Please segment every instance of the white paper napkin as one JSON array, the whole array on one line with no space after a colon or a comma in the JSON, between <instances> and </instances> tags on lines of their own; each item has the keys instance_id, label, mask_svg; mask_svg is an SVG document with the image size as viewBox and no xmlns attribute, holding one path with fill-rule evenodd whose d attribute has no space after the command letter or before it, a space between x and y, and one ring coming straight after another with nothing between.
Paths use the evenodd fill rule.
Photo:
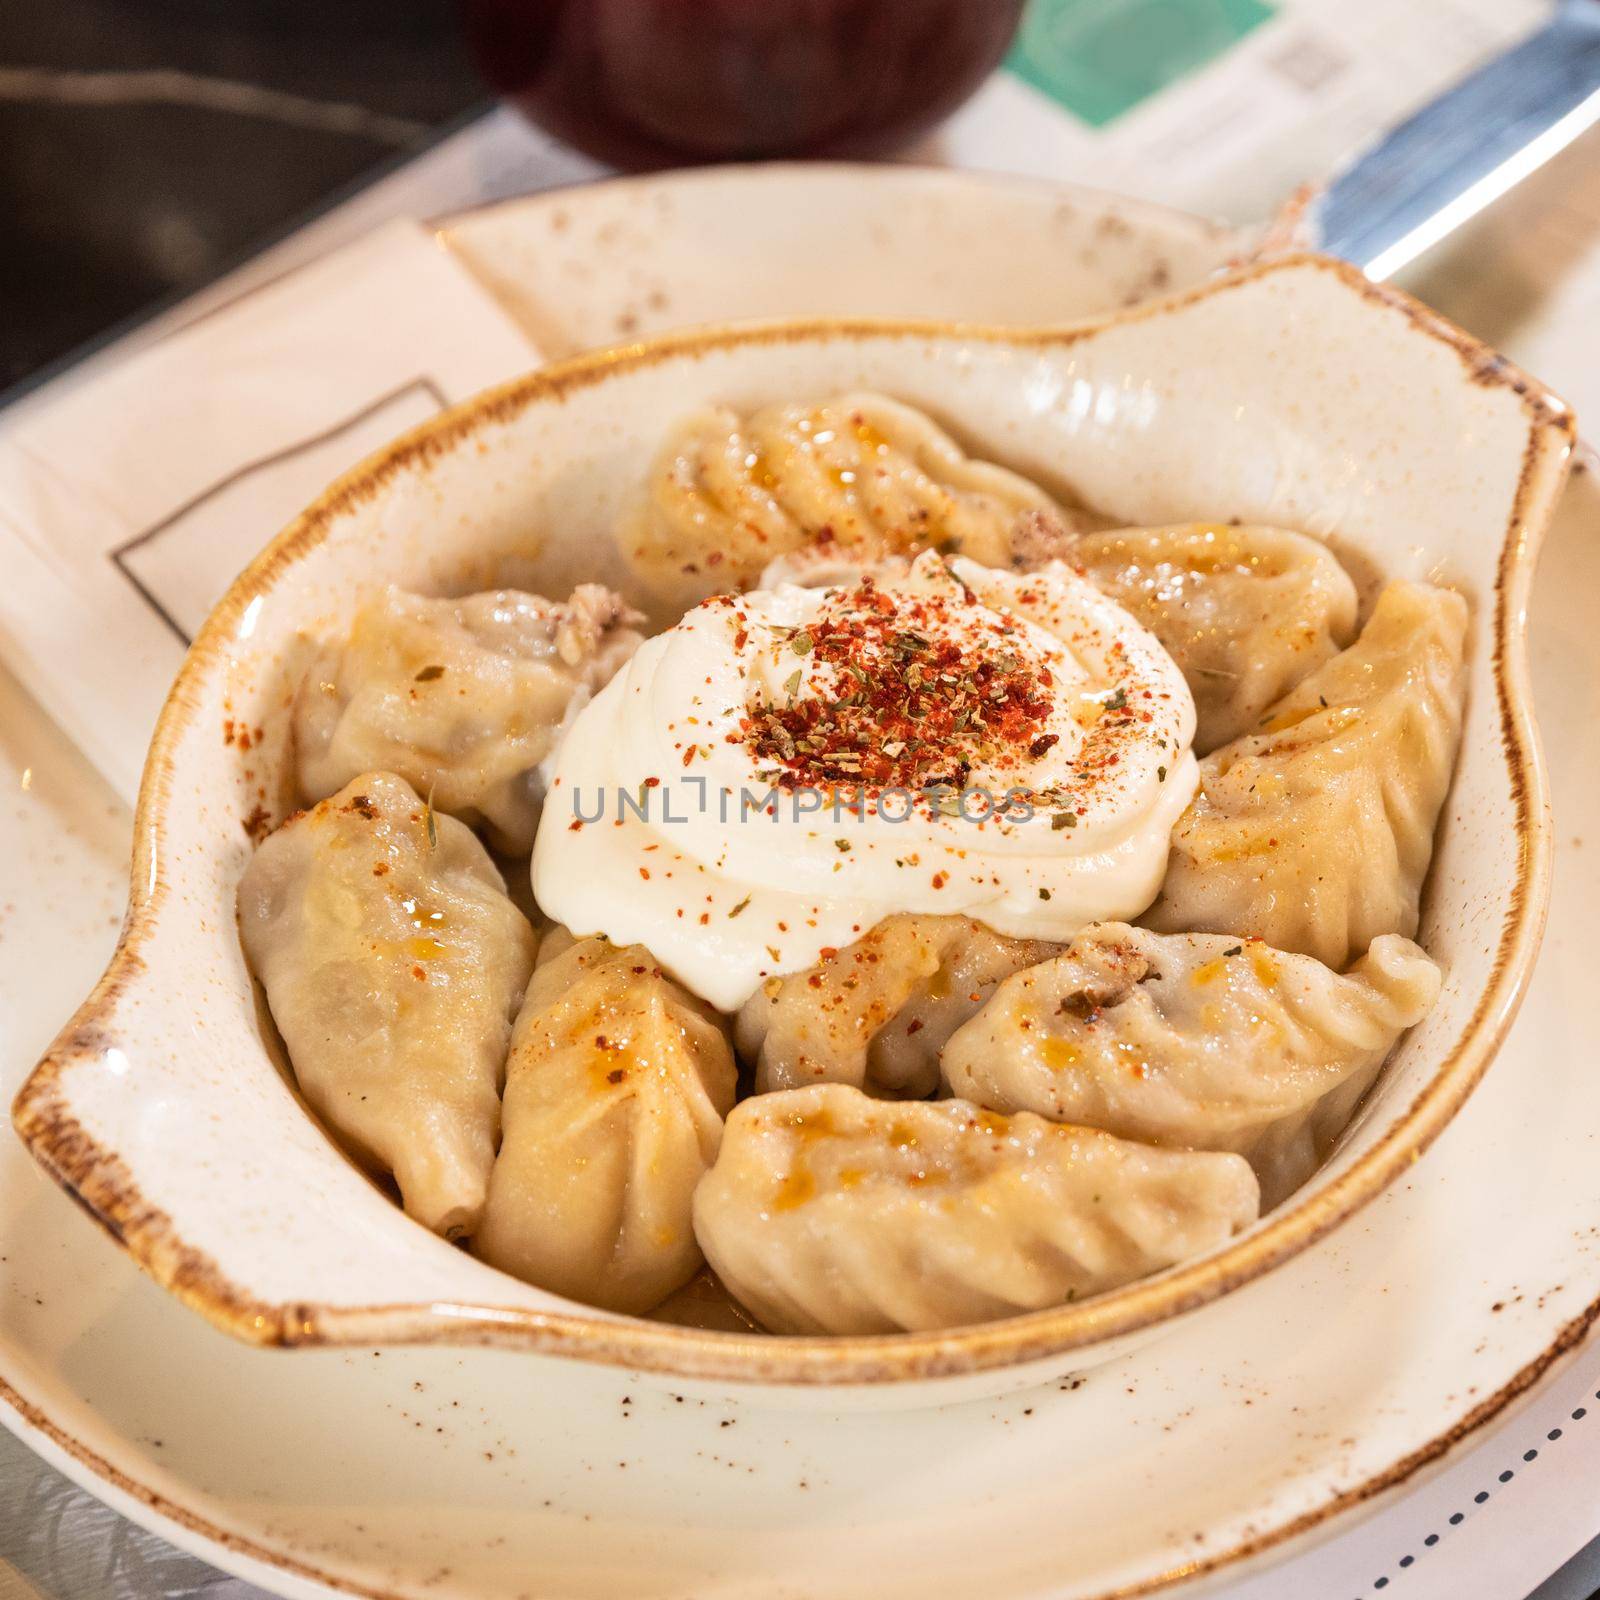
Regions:
<instances>
[{"instance_id":1,"label":"white paper napkin","mask_svg":"<svg viewBox=\"0 0 1600 1600\"><path fill-rule=\"evenodd\" d=\"M0 419L0 652L126 798L133 797L153 724L191 635L232 578L271 537L330 481L388 439L475 391L539 364L539 352L457 262L418 224L402 220L225 306L49 403Z\"/></svg>"}]
</instances>

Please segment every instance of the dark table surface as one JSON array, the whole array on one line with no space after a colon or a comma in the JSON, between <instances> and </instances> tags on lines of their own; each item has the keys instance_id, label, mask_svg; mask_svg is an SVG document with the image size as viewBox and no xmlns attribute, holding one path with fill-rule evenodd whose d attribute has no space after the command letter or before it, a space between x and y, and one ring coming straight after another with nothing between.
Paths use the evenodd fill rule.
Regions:
<instances>
[{"instance_id":1,"label":"dark table surface","mask_svg":"<svg viewBox=\"0 0 1600 1600\"><path fill-rule=\"evenodd\" d=\"M0 0L0 215L8 222L0 268L0 392L154 303L197 286L375 167L422 146L487 95L462 42L450 0Z\"/></svg>"}]
</instances>

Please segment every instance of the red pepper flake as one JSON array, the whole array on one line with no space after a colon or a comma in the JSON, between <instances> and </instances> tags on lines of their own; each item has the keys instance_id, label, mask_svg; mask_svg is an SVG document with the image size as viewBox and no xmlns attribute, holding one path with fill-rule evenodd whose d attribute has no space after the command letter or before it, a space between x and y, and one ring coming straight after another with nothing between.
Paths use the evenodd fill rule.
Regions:
<instances>
[{"instance_id":1,"label":"red pepper flake","mask_svg":"<svg viewBox=\"0 0 1600 1600\"><path fill-rule=\"evenodd\" d=\"M948 880L948 876L944 871L934 872L931 880L932 886L935 890L942 890L945 886Z\"/></svg>"},{"instance_id":2,"label":"red pepper flake","mask_svg":"<svg viewBox=\"0 0 1600 1600\"><path fill-rule=\"evenodd\" d=\"M647 867L639 866L638 871L642 879L649 880L651 875Z\"/></svg>"},{"instance_id":3,"label":"red pepper flake","mask_svg":"<svg viewBox=\"0 0 1600 1600\"><path fill-rule=\"evenodd\" d=\"M746 745L763 765L776 766L779 787L872 785L920 790L943 784L961 788L978 762L1001 768L1059 740L1040 731L1051 709L1052 674L1010 646L1010 623L976 625L962 611L970 596L891 595L868 578L831 601L828 610L790 640L792 650L832 678L828 694L790 695L786 703L762 704L748 714L741 729Z\"/></svg>"}]
</instances>

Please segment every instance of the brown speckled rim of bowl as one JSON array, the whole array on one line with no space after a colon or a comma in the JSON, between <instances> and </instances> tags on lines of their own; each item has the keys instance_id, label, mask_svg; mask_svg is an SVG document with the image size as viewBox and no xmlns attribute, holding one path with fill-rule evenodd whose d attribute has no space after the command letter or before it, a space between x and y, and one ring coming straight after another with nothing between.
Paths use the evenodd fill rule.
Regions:
<instances>
[{"instance_id":1,"label":"brown speckled rim of bowl","mask_svg":"<svg viewBox=\"0 0 1600 1600\"><path fill-rule=\"evenodd\" d=\"M152 742L136 814L130 913L107 974L21 1089L13 1113L18 1132L40 1163L164 1286L226 1331L253 1342L272 1345L491 1344L683 1377L751 1384L882 1384L974 1373L1057 1357L1142 1330L1204 1305L1299 1253L1368 1202L1417 1159L1463 1103L1503 1038L1526 986L1544 923L1552 869L1547 787L1532 718L1525 643L1527 605L1537 548L1563 482L1574 426L1563 404L1499 356L1423 306L1328 257L1298 256L1263 261L1168 299L1074 326L1021 331L945 323L831 319L694 331L574 358L483 393L407 434L344 476L278 537L236 581L202 628L178 675ZM482 426L628 371L735 346L860 338L957 338L1026 347L1069 344L1105 326L1154 317L1274 273L1328 272L1359 296L1400 315L1458 356L1471 382L1510 389L1529 421L1525 456L1498 563L1492 622L1492 669L1521 855L1491 974L1470 1021L1429 1082L1378 1143L1325 1189L1285 1208L1221 1251L1089 1301L959 1330L871 1337L785 1338L713 1332L571 1311L480 1305L400 1304L358 1307L261 1302L231 1282L211 1259L186 1244L168 1217L146 1202L114 1151L102 1146L72 1117L60 1078L72 1066L98 1059L109 1039L112 1002L144 971L140 953L168 896L160 865L176 744L195 712L195 685L224 662L241 611L323 538L340 514L374 496L396 473L421 468Z\"/></svg>"}]
</instances>

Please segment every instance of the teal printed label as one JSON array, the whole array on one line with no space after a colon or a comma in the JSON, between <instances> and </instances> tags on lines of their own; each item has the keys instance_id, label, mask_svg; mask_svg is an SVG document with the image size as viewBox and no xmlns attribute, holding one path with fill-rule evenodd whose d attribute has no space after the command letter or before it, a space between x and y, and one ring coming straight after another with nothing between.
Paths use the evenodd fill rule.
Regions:
<instances>
[{"instance_id":1,"label":"teal printed label","mask_svg":"<svg viewBox=\"0 0 1600 1600\"><path fill-rule=\"evenodd\" d=\"M1270 0L1030 0L1006 66L1090 126L1102 127L1183 76L1212 61L1275 13Z\"/></svg>"}]
</instances>

